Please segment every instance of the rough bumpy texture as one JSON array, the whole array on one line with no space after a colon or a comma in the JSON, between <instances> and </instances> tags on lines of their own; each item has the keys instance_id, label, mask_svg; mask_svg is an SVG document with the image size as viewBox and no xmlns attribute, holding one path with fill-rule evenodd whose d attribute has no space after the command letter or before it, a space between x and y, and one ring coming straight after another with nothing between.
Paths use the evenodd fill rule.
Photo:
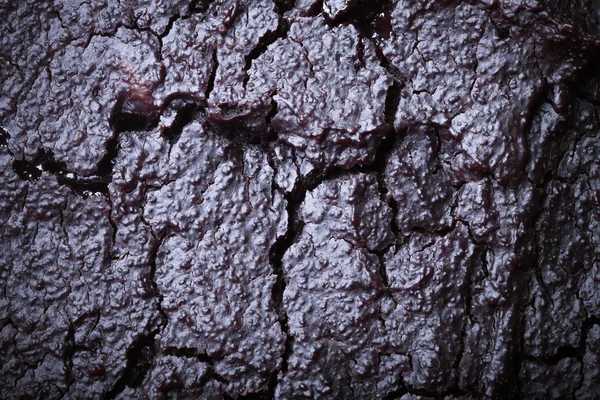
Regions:
<instances>
[{"instance_id":1,"label":"rough bumpy texture","mask_svg":"<svg viewBox=\"0 0 600 400\"><path fill-rule=\"evenodd\" d=\"M36 398L53 399L330 399L600 399L600 3L596 0L182 0L0 1L0 274L0 399Z\"/></svg>"}]
</instances>

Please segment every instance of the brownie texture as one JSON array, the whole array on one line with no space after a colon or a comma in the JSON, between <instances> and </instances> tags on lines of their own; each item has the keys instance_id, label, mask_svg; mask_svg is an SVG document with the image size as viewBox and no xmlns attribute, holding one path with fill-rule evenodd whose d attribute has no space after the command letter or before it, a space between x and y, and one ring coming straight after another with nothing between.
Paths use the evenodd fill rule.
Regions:
<instances>
[{"instance_id":1,"label":"brownie texture","mask_svg":"<svg viewBox=\"0 0 600 400\"><path fill-rule=\"evenodd\" d=\"M594 0L175 0L0 0L0 399L522 399L600 399L600 2Z\"/></svg>"}]
</instances>

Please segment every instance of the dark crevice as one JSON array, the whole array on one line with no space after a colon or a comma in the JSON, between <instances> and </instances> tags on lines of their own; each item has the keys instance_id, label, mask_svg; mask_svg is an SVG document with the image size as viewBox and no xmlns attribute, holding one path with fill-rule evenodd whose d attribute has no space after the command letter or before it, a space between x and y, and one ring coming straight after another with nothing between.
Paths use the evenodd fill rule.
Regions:
<instances>
[{"instance_id":1,"label":"dark crevice","mask_svg":"<svg viewBox=\"0 0 600 400\"><path fill-rule=\"evenodd\" d=\"M594 106L595 107L600 107L600 100L596 99L588 94L582 91L583 90L578 90L577 93L577 97L582 100Z\"/></svg>"},{"instance_id":2,"label":"dark crevice","mask_svg":"<svg viewBox=\"0 0 600 400\"><path fill-rule=\"evenodd\" d=\"M205 99L207 102L214 88L215 78L216 80L216 74L219 67L219 64L217 50L216 48L214 49L212 57L213 67L209 76L209 77L205 93Z\"/></svg>"},{"instance_id":3,"label":"dark crevice","mask_svg":"<svg viewBox=\"0 0 600 400\"><path fill-rule=\"evenodd\" d=\"M385 120L389 127L394 134L396 130L395 125L396 116L398 109L399 105L401 88L399 82L394 82L389 88L386 96L384 114Z\"/></svg>"},{"instance_id":4,"label":"dark crevice","mask_svg":"<svg viewBox=\"0 0 600 400\"><path fill-rule=\"evenodd\" d=\"M220 358L211 357L205 353L198 351L198 349L186 347L167 347L162 352L162 354L184 358L190 358L198 360L200 362L208 365L208 372L201 382L200 386L202 386L212 379L226 385L229 381L216 372L214 364L215 362L220 360Z\"/></svg>"},{"instance_id":5,"label":"dark crevice","mask_svg":"<svg viewBox=\"0 0 600 400\"><path fill-rule=\"evenodd\" d=\"M362 165L359 164L349 168L345 168L336 166L330 168L324 172L316 169L307 175L303 176L299 176L294 192L296 195L292 194L289 196L300 196L303 198L306 193L315 189L321 184L327 181L346 178L358 174L376 174L377 170L373 166L375 158L375 155L372 160ZM384 136L385 139L388 136Z\"/></svg>"},{"instance_id":6,"label":"dark crevice","mask_svg":"<svg viewBox=\"0 0 600 400\"><path fill-rule=\"evenodd\" d=\"M59 184L67 186L77 194L84 195L91 193L96 193L107 194L108 192L106 177L97 175L87 176L80 176L68 172L65 163L56 161L54 155L51 151L40 151L32 161L18 160L13 161L13 169L18 176L23 180L34 181L39 179L43 172L47 172L55 176Z\"/></svg>"},{"instance_id":7,"label":"dark crevice","mask_svg":"<svg viewBox=\"0 0 600 400\"><path fill-rule=\"evenodd\" d=\"M12 166L14 171L22 180L26 180L31 181L41 178L42 170L41 166L34 162L30 162L22 160L14 160Z\"/></svg>"},{"instance_id":8,"label":"dark crevice","mask_svg":"<svg viewBox=\"0 0 600 400\"><path fill-rule=\"evenodd\" d=\"M396 238L396 242L398 245L398 243L401 239L403 235L398 225L396 216L400 213L399 212L398 206L394 198L390 196L388 196L388 202L387 202L392 211L391 228L392 232Z\"/></svg>"},{"instance_id":9,"label":"dark crevice","mask_svg":"<svg viewBox=\"0 0 600 400\"><path fill-rule=\"evenodd\" d=\"M154 339L160 330L154 330L148 334L140 336L133 343L126 354L127 362L123 373L111 389L107 393L105 398L109 400L114 399L128 387L138 387L142 382L151 367L157 351L157 347Z\"/></svg>"},{"instance_id":10,"label":"dark crevice","mask_svg":"<svg viewBox=\"0 0 600 400\"><path fill-rule=\"evenodd\" d=\"M112 232L111 237L110 254L110 258L113 259L115 258L115 250L117 247L117 238L118 228L117 224L114 219L113 212L114 208L113 207L113 203L112 199L110 195L107 196L107 201L110 208L108 215L108 220L111 227Z\"/></svg>"},{"instance_id":11,"label":"dark crevice","mask_svg":"<svg viewBox=\"0 0 600 400\"><path fill-rule=\"evenodd\" d=\"M395 118L399 102L400 92L400 88L398 83L394 82L388 90L385 105L384 114L388 129L382 141L377 149L373 163L370 165L370 169L376 174L379 189L382 196L382 201L385 201L392 210L392 216L391 229L397 239L401 237L400 229L397 225L396 218L398 214L397 204L389 192L385 178L385 170L387 163L399 140L399 135L395 128Z\"/></svg>"},{"instance_id":12,"label":"dark crevice","mask_svg":"<svg viewBox=\"0 0 600 400\"><path fill-rule=\"evenodd\" d=\"M410 229L410 233L416 233L424 235L428 235L433 234L440 236L445 236L452 232L455 228L456 219L451 226L443 226L436 229L432 229L426 228L419 226L412 226Z\"/></svg>"},{"instance_id":13,"label":"dark crevice","mask_svg":"<svg viewBox=\"0 0 600 400\"><path fill-rule=\"evenodd\" d=\"M162 309L162 305L164 298L159 289L156 280L156 274L158 253L164 241L164 237L159 239L155 239L155 243L151 253L150 266L150 270L148 276L148 281L151 286L152 290L153 296L158 299L157 306L157 310L159 314L159 320L160 318L159 326L161 330L166 326L168 322L168 318L166 312Z\"/></svg>"},{"instance_id":14,"label":"dark crevice","mask_svg":"<svg viewBox=\"0 0 600 400\"><path fill-rule=\"evenodd\" d=\"M211 4L215 1L213 0L193 0L190 5L189 9L192 14L201 14L206 12Z\"/></svg>"},{"instance_id":15,"label":"dark crevice","mask_svg":"<svg viewBox=\"0 0 600 400\"><path fill-rule=\"evenodd\" d=\"M274 0L274 1L276 8L276 12L281 16L293 9L296 5L296 0Z\"/></svg>"},{"instance_id":16,"label":"dark crevice","mask_svg":"<svg viewBox=\"0 0 600 400\"><path fill-rule=\"evenodd\" d=\"M66 393L68 393L71 386L75 381L75 377L73 374L73 357L77 352L84 351L92 352L96 349L85 346L76 344L75 339L75 333L77 330L84 322L88 318L95 318L97 322L100 317L99 311L93 311L82 315L69 325L65 341L66 344L63 350L62 357L65 369L65 377L67 390ZM97 370L93 368L88 369L90 375L98 374L98 376L104 374L104 369L100 368Z\"/></svg>"},{"instance_id":17,"label":"dark crevice","mask_svg":"<svg viewBox=\"0 0 600 400\"><path fill-rule=\"evenodd\" d=\"M233 146L236 151L240 151L250 146L258 145L261 141L256 137L249 134L241 134L232 129L227 129L230 127L220 125L212 121L204 114L200 117L203 123L204 129L223 139Z\"/></svg>"},{"instance_id":18,"label":"dark crevice","mask_svg":"<svg viewBox=\"0 0 600 400\"><path fill-rule=\"evenodd\" d=\"M575 85L574 92L575 96L580 99L591 104L596 107L600 107L600 100L596 94L600 88L600 77L598 73L598 67L600 63L600 56L598 55L591 58L580 70L576 79L577 84ZM592 82L591 88L589 82ZM596 84L592 83L596 82Z\"/></svg>"},{"instance_id":19,"label":"dark crevice","mask_svg":"<svg viewBox=\"0 0 600 400\"><path fill-rule=\"evenodd\" d=\"M506 369L503 377L496 387L497 393L507 393L511 398L518 394L517 390L519 387L520 381L519 376L523 358L523 353L520 352L523 347L521 343L524 333L525 326L521 324L524 317L520 306L527 301L527 289L528 279L521 279L526 275L517 273L512 278L508 284L510 288L508 296L514 299L511 308L510 318L507 323L511 336L507 348L508 357L506 363Z\"/></svg>"},{"instance_id":20,"label":"dark crevice","mask_svg":"<svg viewBox=\"0 0 600 400\"><path fill-rule=\"evenodd\" d=\"M258 44L245 57L245 62L244 71L246 72L246 76L244 77L243 86L245 88L249 79L249 75L248 73L252 65L252 62L258 58L267 51L268 47L280 39L283 39L287 37L289 29L289 23L284 19L280 15L277 28L275 31L267 31L263 36L259 38Z\"/></svg>"},{"instance_id":21,"label":"dark crevice","mask_svg":"<svg viewBox=\"0 0 600 400\"><path fill-rule=\"evenodd\" d=\"M272 289L272 298L278 317L282 331L286 337L284 349L282 356L281 369L273 371L268 384L267 393L261 394L267 396L266 398L273 398L278 381L279 372L285 374L288 368L287 361L293 350L293 342L294 338L289 333L288 317L283 304L283 296L286 284L283 263L283 259L288 249L293 245L303 228L304 223L299 217L299 211L306 194L306 188L297 187L299 188L286 197L287 203L288 228L284 235L277 238L270 250L270 261L276 276L276 281Z\"/></svg>"},{"instance_id":22,"label":"dark crevice","mask_svg":"<svg viewBox=\"0 0 600 400\"><path fill-rule=\"evenodd\" d=\"M267 114L265 120L266 123L269 131L265 138L265 140L273 139L275 138L277 133L275 131L272 126L272 121L273 119L276 115L278 111L278 105L272 96L271 101L271 108Z\"/></svg>"},{"instance_id":23,"label":"dark crevice","mask_svg":"<svg viewBox=\"0 0 600 400\"><path fill-rule=\"evenodd\" d=\"M178 109L177 114L173 122L170 126L163 128L161 134L171 145L175 144L179 139L184 128L195 119L197 115L199 110L197 105L193 103L189 103L184 105Z\"/></svg>"},{"instance_id":24,"label":"dark crevice","mask_svg":"<svg viewBox=\"0 0 600 400\"><path fill-rule=\"evenodd\" d=\"M117 147L115 143L118 139L118 134L123 132L132 131L140 132L141 131L150 131L156 128L159 122L159 114L153 114L147 115L141 114L137 114L126 112L115 112L111 118L110 124L115 134L108 143L107 148L108 151L105 158L113 155L114 151L110 151ZM101 170L101 166L106 165L106 160L102 159L97 169Z\"/></svg>"},{"instance_id":25,"label":"dark crevice","mask_svg":"<svg viewBox=\"0 0 600 400\"><path fill-rule=\"evenodd\" d=\"M390 203L391 197L388 193L387 187L383 176L387 162L393 150L395 149L397 141L401 136L394 127L395 116L398 105L399 93L399 86L394 83L388 90L385 107L384 114L386 125L379 129L379 131L373 131L372 136L376 138L380 138L380 142L375 153L370 161L363 164L356 165L350 168L333 167L324 174L317 171L302 178L299 186L303 188L305 192L312 190L325 181L347 176L353 174L364 173L376 175L382 194L383 200Z\"/></svg>"},{"instance_id":26,"label":"dark crevice","mask_svg":"<svg viewBox=\"0 0 600 400\"><path fill-rule=\"evenodd\" d=\"M395 81L398 84L400 88L404 86L408 80L400 70L392 64L384 54L379 45L375 42L373 42L375 48L375 52L376 56L379 61L381 67L385 69L388 73Z\"/></svg>"},{"instance_id":27,"label":"dark crevice","mask_svg":"<svg viewBox=\"0 0 600 400\"><path fill-rule=\"evenodd\" d=\"M384 288L385 296L388 297L397 307L397 300L394 298L393 293L390 287L385 259L385 255L387 251L372 251L372 254L375 254L378 258L379 264L379 268L378 272L381 279L383 288ZM383 322L383 318L381 315L380 318Z\"/></svg>"},{"instance_id":28,"label":"dark crevice","mask_svg":"<svg viewBox=\"0 0 600 400\"><path fill-rule=\"evenodd\" d=\"M333 26L351 24L360 32L363 37L371 39L389 38L392 28L391 20L392 2L388 0L354 0L348 4L348 8L342 11L332 19L328 19L328 25Z\"/></svg>"},{"instance_id":29,"label":"dark crevice","mask_svg":"<svg viewBox=\"0 0 600 400\"><path fill-rule=\"evenodd\" d=\"M355 69L357 72L360 70L364 69L366 65L365 60L365 43L364 39L360 39L357 43L357 49L356 47L357 55L357 60L355 63Z\"/></svg>"},{"instance_id":30,"label":"dark crevice","mask_svg":"<svg viewBox=\"0 0 600 400\"><path fill-rule=\"evenodd\" d=\"M537 357L529 355L525 355L523 359L531 362L552 365L558 364L561 360L571 358L576 359L581 362L586 352L587 343L587 339L590 329L594 326L600 324L600 318L594 317L590 317L582 323L580 340L577 347L570 345L564 345L559 347L554 355L543 357Z\"/></svg>"},{"instance_id":31,"label":"dark crevice","mask_svg":"<svg viewBox=\"0 0 600 400\"><path fill-rule=\"evenodd\" d=\"M165 29L162 34L158 35L159 39L162 39L169 35L175 22L179 20L185 20L190 18L194 14L203 14L207 11L209 7L215 0L192 0L188 5L185 12L182 14L177 13L171 16Z\"/></svg>"},{"instance_id":32,"label":"dark crevice","mask_svg":"<svg viewBox=\"0 0 600 400\"><path fill-rule=\"evenodd\" d=\"M58 182L69 187L76 193L82 195L93 193L108 194L108 185L107 180L103 177L96 176L88 177L84 177L70 176L73 174L64 174L57 177Z\"/></svg>"},{"instance_id":33,"label":"dark crevice","mask_svg":"<svg viewBox=\"0 0 600 400\"><path fill-rule=\"evenodd\" d=\"M178 357L187 358L192 358L196 359L201 362L213 366L216 359L218 362L218 359L210 356L205 353L198 351L198 349L186 347L166 347L163 352L164 354Z\"/></svg>"},{"instance_id":34,"label":"dark crevice","mask_svg":"<svg viewBox=\"0 0 600 400\"><path fill-rule=\"evenodd\" d=\"M407 388L403 385L399 385L401 386L397 389L389 393L382 398L382 400L391 400L398 399L403 398L401 397L409 393L408 392Z\"/></svg>"},{"instance_id":35,"label":"dark crevice","mask_svg":"<svg viewBox=\"0 0 600 400\"><path fill-rule=\"evenodd\" d=\"M178 14L175 14L170 17L166 26L162 34L158 34L157 37L159 38L160 44L160 49L158 50L162 50L162 39L169 35L175 22L178 20L183 18L184 17ZM190 13L191 11L191 4L190 6Z\"/></svg>"},{"instance_id":36,"label":"dark crevice","mask_svg":"<svg viewBox=\"0 0 600 400\"><path fill-rule=\"evenodd\" d=\"M65 340L66 344L62 356L65 370L66 390L67 394L75 378L72 372L73 366L73 362L72 358L76 350L74 335L75 337L75 329L73 325L70 325L67 331L66 339Z\"/></svg>"},{"instance_id":37,"label":"dark crevice","mask_svg":"<svg viewBox=\"0 0 600 400\"><path fill-rule=\"evenodd\" d=\"M538 362L546 364L554 365L564 359L569 358L579 358L579 349L570 345L565 345L559 347L554 355L546 357L535 357L527 355L524 358L525 360L533 362Z\"/></svg>"},{"instance_id":38,"label":"dark crevice","mask_svg":"<svg viewBox=\"0 0 600 400\"><path fill-rule=\"evenodd\" d=\"M0 147L9 145L8 144L8 140L10 139L10 135L4 128L0 126Z\"/></svg>"},{"instance_id":39,"label":"dark crevice","mask_svg":"<svg viewBox=\"0 0 600 400\"><path fill-rule=\"evenodd\" d=\"M106 143L106 152L98 163L94 172L89 175L79 175L68 171L66 163L56 160L52 151L46 150L40 150L34 159L30 161L24 160L14 160L12 166L14 171L21 179L31 181L39 179L44 171L55 176L59 184L67 186L79 195L86 195L95 193L108 195L108 185L111 181L114 162L118 154L119 134L125 131L145 131L153 129L158 125L159 118L157 114L146 115L125 113L117 111L111 115L110 124L114 134ZM124 102L123 97L117 104L117 110L120 110Z\"/></svg>"},{"instance_id":40,"label":"dark crevice","mask_svg":"<svg viewBox=\"0 0 600 400\"><path fill-rule=\"evenodd\" d=\"M600 324L600 318L595 316L591 316L585 320L582 326L581 331L582 332L579 344L578 343L577 352L582 359L586 351L587 341L590 330L595 326Z\"/></svg>"},{"instance_id":41,"label":"dark crevice","mask_svg":"<svg viewBox=\"0 0 600 400\"><path fill-rule=\"evenodd\" d=\"M322 14L323 4L323 0L318 0L306 11L305 15L308 17L315 17L321 14Z\"/></svg>"},{"instance_id":42,"label":"dark crevice","mask_svg":"<svg viewBox=\"0 0 600 400\"><path fill-rule=\"evenodd\" d=\"M63 174L66 169L66 164L61 162L56 162L53 153L50 151L39 151L35 158L31 162L22 160L15 160L13 163L13 168L20 177L25 180L38 180L44 170L45 171L55 175L59 174Z\"/></svg>"},{"instance_id":43,"label":"dark crevice","mask_svg":"<svg viewBox=\"0 0 600 400\"><path fill-rule=\"evenodd\" d=\"M384 115L388 128L382 141L379 145L373 161L367 168L376 176L382 201L388 204L392 212L390 224L390 228L396 240L395 240L383 250L372 251L379 259L379 272L386 294L395 304L396 301L389 286L385 258L385 254L388 253L391 247L396 245L401 235L396 219L398 212L397 205L389 191L385 177L385 171L389 158L396 147L398 138L397 133L394 126L395 122L395 115L397 110L399 99L399 88L396 82L388 89L385 105Z\"/></svg>"}]
</instances>

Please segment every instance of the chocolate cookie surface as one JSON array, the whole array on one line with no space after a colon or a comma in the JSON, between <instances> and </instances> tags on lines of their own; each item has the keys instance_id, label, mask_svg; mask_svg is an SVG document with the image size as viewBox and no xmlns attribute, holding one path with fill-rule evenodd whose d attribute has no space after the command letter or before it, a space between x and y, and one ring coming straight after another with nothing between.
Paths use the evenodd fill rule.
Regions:
<instances>
[{"instance_id":1,"label":"chocolate cookie surface","mask_svg":"<svg viewBox=\"0 0 600 400\"><path fill-rule=\"evenodd\" d=\"M0 0L0 355L0 398L205 399L476 399L480 398L599 399L600 387L600 4L594 0L392 0L350 0L6 1Z\"/></svg>"}]
</instances>

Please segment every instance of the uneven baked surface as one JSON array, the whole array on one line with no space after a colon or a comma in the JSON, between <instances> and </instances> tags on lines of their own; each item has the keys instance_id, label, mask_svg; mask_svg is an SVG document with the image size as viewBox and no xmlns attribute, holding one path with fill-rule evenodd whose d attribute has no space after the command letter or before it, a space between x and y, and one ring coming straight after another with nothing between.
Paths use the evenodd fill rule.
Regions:
<instances>
[{"instance_id":1,"label":"uneven baked surface","mask_svg":"<svg viewBox=\"0 0 600 400\"><path fill-rule=\"evenodd\" d=\"M383 1L352 0L0 1L0 335L0 398L209 399L233 398L276 399L314 398L457 399L495 398L596 399L600 390L600 6L596 0L411 0Z\"/></svg>"}]
</instances>

